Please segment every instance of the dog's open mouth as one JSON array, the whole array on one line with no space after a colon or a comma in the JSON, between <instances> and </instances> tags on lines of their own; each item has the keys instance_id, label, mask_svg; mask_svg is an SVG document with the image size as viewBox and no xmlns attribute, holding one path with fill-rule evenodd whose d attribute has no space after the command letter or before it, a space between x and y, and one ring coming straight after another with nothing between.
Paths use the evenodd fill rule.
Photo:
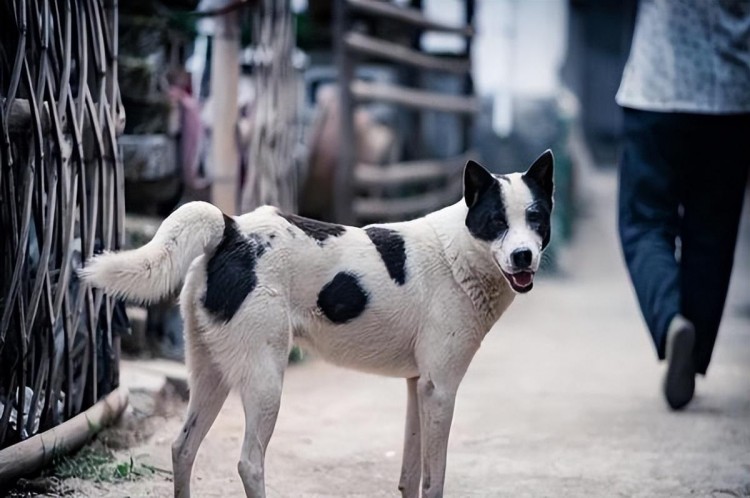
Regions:
<instances>
[{"instance_id":1,"label":"dog's open mouth","mask_svg":"<svg viewBox=\"0 0 750 498\"><path fill-rule=\"evenodd\" d=\"M533 282L534 272L528 271L519 271L521 272L511 273L503 272L511 286L517 293L525 293L531 290L533 286Z\"/></svg>"}]
</instances>

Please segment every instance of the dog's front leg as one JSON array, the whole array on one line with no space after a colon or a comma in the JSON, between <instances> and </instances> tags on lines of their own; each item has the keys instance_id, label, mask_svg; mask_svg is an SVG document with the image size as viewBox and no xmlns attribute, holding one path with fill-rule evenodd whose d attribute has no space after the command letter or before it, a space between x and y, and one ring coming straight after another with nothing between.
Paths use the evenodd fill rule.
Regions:
<instances>
[{"instance_id":1,"label":"dog's front leg","mask_svg":"<svg viewBox=\"0 0 750 498\"><path fill-rule=\"evenodd\" d=\"M448 439L453 415L457 385L453 385L436 380L432 380L428 374L420 377L417 383L417 389L420 411L422 458L422 498L442 498L445 475Z\"/></svg>"},{"instance_id":2,"label":"dog's front leg","mask_svg":"<svg viewBox=\"0 0 750 498\"><path fill-rule=\"evenodd\" d=\"M419 486L421 474L420 470L421 462L420 421L417 391L418 378L407 378L407 407L402 465L399 487L403 498L419 498Z\"/></svg>"}]
</instances>

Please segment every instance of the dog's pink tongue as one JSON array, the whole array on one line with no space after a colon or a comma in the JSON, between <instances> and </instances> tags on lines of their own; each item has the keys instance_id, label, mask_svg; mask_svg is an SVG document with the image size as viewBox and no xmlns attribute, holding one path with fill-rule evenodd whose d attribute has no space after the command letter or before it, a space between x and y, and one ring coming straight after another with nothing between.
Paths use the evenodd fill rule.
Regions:
<instances>
[{"instance_id":1,"label":"dog's pink tongue","mask_svg":"<svg viewBox=\"0 0 750 498\"><path fill-rule=\"evenodd\" d=\"M520 272L512 275L515 284L520 287L526 287L532 283L533 275L531 272Z\"/></svg>"}]
</instances>

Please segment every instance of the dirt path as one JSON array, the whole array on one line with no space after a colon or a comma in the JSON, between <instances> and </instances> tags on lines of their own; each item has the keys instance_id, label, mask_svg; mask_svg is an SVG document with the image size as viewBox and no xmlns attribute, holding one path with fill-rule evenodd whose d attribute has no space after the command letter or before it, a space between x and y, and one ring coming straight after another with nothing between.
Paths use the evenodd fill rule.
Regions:
<instances>
[{"instance_id":1,"label":"dirt path","mask_svg":"<svg viewBox=\"0 0 750 498\"><path fill-rule=\"evenodd\" d=\"M446 496L497 497L636 496L640 497L707 496L750 496L750 257L750 223L745 215L744 230L730 300L709 376L698 381L697 398L685 413L670 414L660 396L661 367L655 360L620 259L614 231L614 175L599 172L588 181L593 194L573 248L564 260L566 275L541 279L530 296L520 297L485 340L460 389L450 444ZM288 371L280 416L267 457L267 484L270 497L397 496L405 397L405 382L340 370L316 361L309 361ZM237 397L230 397L198 455L194 480L194 497L242 497L242 488L236 470L244 419ZM169 470L170 443L180 427L180 417L167 418L147 442L128 451L138 459ZM159 475L146 480L110 486L83 485L78 496L171 496L171 481Z\"/></svg>"}]
</instances>

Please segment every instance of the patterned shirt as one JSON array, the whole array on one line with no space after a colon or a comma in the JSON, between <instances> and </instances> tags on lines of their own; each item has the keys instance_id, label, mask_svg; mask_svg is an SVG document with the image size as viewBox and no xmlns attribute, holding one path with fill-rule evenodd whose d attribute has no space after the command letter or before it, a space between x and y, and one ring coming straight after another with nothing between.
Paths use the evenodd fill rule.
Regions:
<instances>
[{"instance_id":1,"label":"patterned shirt","mask_svg":"<svg viewBox=\"0 0 750 498\"><path fill-rule=\"evenodd\" d=\"M643 110L718 114L750 112L750 0L640 0L631 50L616 99L618 105Z\"/></svg>"}]
</instances>

